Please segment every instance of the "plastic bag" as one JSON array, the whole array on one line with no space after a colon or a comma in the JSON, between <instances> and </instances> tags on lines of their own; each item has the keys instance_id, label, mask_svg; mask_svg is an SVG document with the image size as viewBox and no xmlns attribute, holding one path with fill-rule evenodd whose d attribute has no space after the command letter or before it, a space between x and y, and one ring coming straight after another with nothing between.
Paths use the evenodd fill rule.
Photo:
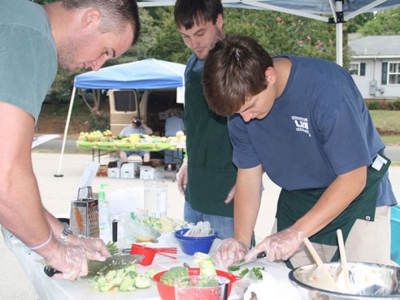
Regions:
<instances>
[{"instance_id":1,"label":"plastic bag","mask_svg":"<svg viewBox=\"0 0 400 300\"><path fill-rule=\"evenodd\" d=\"M136 239L139 243L141 239L144 240L144 239L153 240L154 243L161 234L156 230L150 226L144 223L138 216L138 214L128 213L124 213L126 214L120 215L119 221L125 232L128 237L132 238L132 237Z\"/></svg>"},{"instance_id":2,"label":"plastic bag","mask_svg":"<svg viewBox=\"0 0 400 300\"><path fill-rule=\"evenodd\" d=\"M209 236L214 234L214 230L211 227L210 223L207 221L201 222L203 221L199 221L196 225L188 230L184 235L185 236L200 237Z\"/></svg>"}]
</instances>

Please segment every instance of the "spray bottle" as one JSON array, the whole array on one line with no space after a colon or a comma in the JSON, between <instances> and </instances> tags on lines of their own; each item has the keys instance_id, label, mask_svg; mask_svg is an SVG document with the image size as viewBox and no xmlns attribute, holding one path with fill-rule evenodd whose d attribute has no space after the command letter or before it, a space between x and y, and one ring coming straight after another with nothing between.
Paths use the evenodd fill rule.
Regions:
<instances>
[{"instance_id":1,"label":"spray bottle","mask_svg":"<svg viewBox=\"0 0 400 300\"><path fill-rule=\"evenodd\" d=\"M106 199L104 188L106 186L108 186L108 184L101 184L100 186L100 190L98 194L98 198L99 204L98 202L99 210L99 225L100 237L104 239L105 240L110 239L111 234L110 223L109 203Z\"/></svg>"}]
</instances>

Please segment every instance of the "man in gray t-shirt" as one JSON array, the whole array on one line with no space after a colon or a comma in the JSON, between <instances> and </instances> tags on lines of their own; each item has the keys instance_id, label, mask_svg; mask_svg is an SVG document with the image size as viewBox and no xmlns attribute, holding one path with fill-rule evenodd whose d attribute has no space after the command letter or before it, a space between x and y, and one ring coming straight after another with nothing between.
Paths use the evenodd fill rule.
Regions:
<instances>
[{"instance_id":1,"label":"man in gray t-shirt","mask_svg":"<svg viewBox=\"0 0 400 300\"><path fill-rule=\"evenodd\" d=\"M144 123L143 120L140 120L135 117L132 117L131 122L132 123L121 130L120 136L126 136L128 137L132 134L144 134L151 135L154 131ZM149 162L150 160L150 151L143 150L140 150L136 151L120 151L120 157L123 162L127 162L130 155L134 154L138 154L143 160L143 162Z\"/></svg>"},{"instance_id":2,"label":"man in gray t-shirt","mask_svg":"<svg viewBox=\"0 0 400 300\"><path fill-rule=\"evenodd\" d=\"M130 0L85 0L79 1L61 0L42 6L28 0L0 0L0 130L2 134L2 141L0 145L0 164L2 169L0 173L0 223L32 250L43 257L46 263L61 273L53 275L57 278L73 280L88 273L87 260L104 260L110 255L102 239L81 237L64 228L63 224L43 207L36 178L32 166L31 148L36 124L44 98L51 87L57 73L58 66L71 71L77 69L89 69L98 70L108 60L119 56L128 50L137 41L140 27L137 4Z\"/></svg>"}]
</instances>

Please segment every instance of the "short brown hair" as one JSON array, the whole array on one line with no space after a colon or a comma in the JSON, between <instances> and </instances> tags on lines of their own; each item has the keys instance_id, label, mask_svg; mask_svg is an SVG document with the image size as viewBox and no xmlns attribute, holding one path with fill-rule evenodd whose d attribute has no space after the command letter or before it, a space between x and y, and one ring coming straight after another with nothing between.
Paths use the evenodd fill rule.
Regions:
<instances>
[{"instance_id":1,"label":"short brown hair","mask_svg":"<svg viewBox=\"0 0 400 300\"><path fill-rule=\"evenodd\" d=\"M140 23L137 3L136 0L60 0L60 1L65 9L93 8L99 10L101 14L100 30L102 33L109 32L119 33L117 31L123 28L128 23L132 26L134 34L132 42L132 46L137 43L140 33Z\"/></svg>"},{"instance_id":2,"label":"short brown hair","mask_svg":"<svg viewBox=\"0 0 400 300\"><path fill-rule=\"evenodd\" d=\"M221 0L177 0L174 6L174 19L177 26L178 27L182 26L186 29L191 29L194 24L199 25L204 22L212 22L215 26L217 18L219 14L223 15L223 8Z\"/></svg>"},{"instance_id":3,"label":"short brown hair","mask_svg":"<svg viewBox=\"0 0 400 300\"><path fill-rule=\"evenodd\" d=\"M254 39L244 36L227 36L225 39L217 42L213 50L210 51L206 59L202 75L202 81L204 93L210 109L222 116L229 116L239 111L245 102L268 87L265 76L266 69L273 66L272 58Z\"/></svg>"}]
</instances>

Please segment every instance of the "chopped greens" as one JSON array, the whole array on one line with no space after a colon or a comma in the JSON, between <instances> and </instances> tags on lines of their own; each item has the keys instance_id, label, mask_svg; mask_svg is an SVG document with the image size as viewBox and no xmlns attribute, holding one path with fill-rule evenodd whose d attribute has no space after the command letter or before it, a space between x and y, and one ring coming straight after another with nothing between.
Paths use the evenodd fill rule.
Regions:
<instances>
[{"instance_id":1,"label":"chopped greens","mask_svg":"<svg viewBox=\"0 0 400 300\"><path fill-rule=\"evenodd\" d=\"M114 242L109 241L106 245L107 248L111 256L113 256L117 254L118 254L118 249L116 243Z\"/></svg>"},{"instance_id":2,"label":"chopped greens","mask_svg":"<svg viewBox=\"0 0 400 300\"><path fill-rule=\"evenodd\" d=\"M247 275L258 280L262 280L263 278L262 272L260 272L265 270L265 267L253 267L252 269L246 268L240 271L239 276L243 278L243 277ZM232 273L233 272L238 271L240 270L240 266L232 266L228 268L228 272Z\"/></svg>"},{"instance_id":3,"label":"chopped greens","mask_svg":"<svg viewBox=\"0 0 400 300\"><path fill-rule=\"evenodd\" d=\"M232 273L233 272L240 270L240 266L231 266L229 267L228 268L228 272Z\"/></svg>"},{"instance_id":4,"label":"chopped greens","mask_svg":"<svg viewBox=\"0 0 400 300\"><path fill-rule=\"evenodd\" d=\"M148 216L147 216L143 219L143 223L148 225L158 231L161 231L162 224L161 223L161 219L159 218Z\"/></svg>"},{"instance_id":5,"label":"chopped greens","mask_svg":"<svg viewBox=\"0 0 400 300\"><path fill-rule=\"evenodd\" d=\"M239 275L239 276L243 278L244 276L248 274L250 270L247 268L243 270L242 270Z\"/></svg>"},{"instance_id":6,"label":"chopped greens","mask_svg":"<svg viewBox=\"0 0 400 300\"><path fill-rule=\"evenodd\" d=\"M263 268L254 268L251 270L254 274L258 280L262 280L263 278L263 276L261 270L265 270L265 267L261 267Z\"/></svg>"},{"instance_id":7,"label":"chopped greens","mask_svg":"<svg viewBox=\"0 0 400 300\"><path fill-rule=\"evenodd\" d=\"M136 271L136 266L134 261L123 268L116 270L108 270L100 271L97 276L91 278L89 282L91 283L94 288L102 292L106 292L118 289L121 291L133 291L137 289L150 288L154 271L149 271L141 274Z\"/></svg>"}]
</instances>

